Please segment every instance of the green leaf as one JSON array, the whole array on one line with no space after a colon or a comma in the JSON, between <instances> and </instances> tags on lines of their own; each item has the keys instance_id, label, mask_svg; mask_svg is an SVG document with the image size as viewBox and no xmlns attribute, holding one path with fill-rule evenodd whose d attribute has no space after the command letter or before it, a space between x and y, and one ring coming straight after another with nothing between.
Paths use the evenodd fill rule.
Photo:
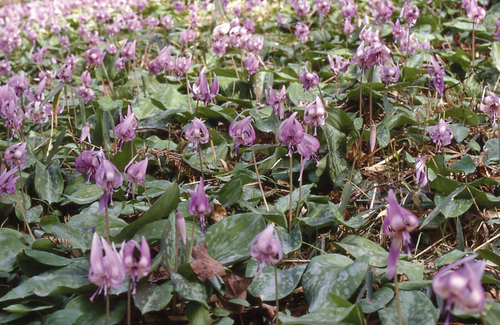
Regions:
<instances>
[{"instance_id":1,"label":"green leaf","mask_svg":"<svg viewBox=\"0 0 500 325\"><path fill-rule=\"evenodd\" d=\"M16 256L18 252L27 247L23 242L22 238L22 234L12 229L6 228L0 228L0 242L2 243L2 247L0 250L0 271L11 272L15 268L16 264Z\"/></svg>"},{"instance_id":2,"label":"green leaf","mask_svg":"<svg viewBox=\"0 0 500 325\"><path fill-rule=\"evenodd\" d=\"M45 318L43 325L64 324L74 324L79 317L83 315L83 312L79 310L73 309L60 309L62 310L58 310Z\"/></svg>"},{"instance_id":3,"label":"green leaf","mask_svg":"<svg viewBox=\"0 0 500 325\"><path fill-rule=\"evenodd\" d=\"M453 139L457 142L459 143L463 141L467 137L469 133L469 129L467 127L460 125L452 125L454 124L448 126L453 130Z\"/></svg>"},{"instance_id":4,"label":"green leaf","mask_svg":"<svg viewBox=\"0 0 500 325\"><path fill-rule=\"evenodd\" d=\"M460 216L469 210L469 209L473 204L473 199L453 199L441 209L441 213L447 218L454 218ZM439 205L446 197L438 192L434 198L436 205Z\"/></svg>"},{"instance_id":5,"label":"green leaf","mask_svg":"<svg viewBox=\"0 0 500 325\"><path fill-rule=\"evenodd\" d=\"M486 318L488 325L495 325L500 324L500 303L489 300L486 300L485 303L484 310L486 313Z\"/></svg>"},{"instance_id":6,"label":"green leaf","mask_svg":"<svg viewBox=\"0 0 500 325\"><path fill-rule=\"evenodd\" d=\"M301 191L299 188L295 188L292 193L292 208L293 208L297 205L299 197L299 194L302 193L301 200L303 202L305 201L310 192L310 190L313 186L313 184L309 184L307 185L303 185L301 189ZM290 206L290 194L288 194L288 195L280 197L277 201L273 206L275 208L284 213L289 210Z\"/></svg>"},{"instance_id":7,"label":"green leaf","mask_svg":"<svg viewBox=\"0 0 500 325\"><path fill-rule=\"evenodd\" d=\"M211 320L210 315L208 311L202 304L195 302L190 302L187 306L186 311L185 309L185 314L189 322L194 325L209 325Z\"/></svg>"},{"instance_id":8,"label":"green leaf","mask_svg":"<svg viewBox=\"0 0 500 325\"><path fill-rule=\"evenodd\" d=\"M455 249L441 256L435 260L435 266L438 267L444 266L454 262L458 260L466 255L466 253Z\"/></svg>"},{"instance_id":9,"label":"green leaf","mask_svg":"<svg viewBox=\"0 0 500 325\"><path fill-rule=\"evenodd\" d=\"M46 216L41 218L40 225L44 231L55 236L59 238L63 238L67 239L71 241L73 245L73 249L80 249L83 251L90 249L90 245L92 234L88 232L73 227L67 224L61 223L57 217L53 216Z\"/></svg>"},{"instance_id":10,"label":"green leaf","mask_svg":"<svg viewBox=\"0 0 500 325\"><path fill-rule=\"evenodd\" d=\"M387 287L382 287L374 293L372 298L370 302L363 298L360 302L361 307L364 313L368 313L367 314L375 312L383 308L393 299L394 295L394 291Z\"/></svg>"},{"instance_id":11,"label":"green leaf","mask_svg":"<svg viewBox=\"0 0 500 325\"><path fill-rule=\"evenodd\" d=\"M492 251L488 249L481 249L477 250L477 252L479 254L479 258L485 259L490 261L494 263L498 266L500 266L500 255L499 255Z\"/></svg>"},{"instance_id":12,"label":"green leaf","mask_svg":"<svg viewBox=\"0 0 500 325\"><path fill-rule=\"evenodd\" d=\"M279 226L275 228L278 234L282 248L284 254L287 254L298 249L302 246L302 234L300 230L300 226L298 223L289 234L288 230L283 227Z\"/></svg>"},{"instance_id":13,"label":"green leaf","mask_svg":"<svg viewBox=\"0 0 500 325\"><path fill-rule=\"evenodd\" d=\"M36 165L35 184L35 188L40 198L50 203L58 202L63 191L64 185L62 176L60 172L59 163L56 161L47 168L42 164L38 162Z\"/></svg>"},{"instance_id":14,"label":"green leaf","mask_svg":"<svg viewBox=\"0 0 500 325\"><path fill-rule=\"evenodd\" d=\"M176 292L183 298L187 300L196 301L203 305L207 309L209 308L206 302L208 298L206 289L204 285L199 282L198 278L194 274L189 280L177 273L173 272L170 274L172 283Z\"/></svg>"},{"instance_id":15,"label":"green leaf","mask_svg":"<svg viewBox=\"0 0 500 325\"><path fill-rule=\"evenodd\" d=\"M134 114L139 121L157 113L162 112L157 106L153 104L151 98L147 97L143 98L141 98L138 105L132 108L132 110Z\"/></svg>"},{"instance_id":16,"label":"green leaf","mask_svg":"<svg viewBox=\"0 0 500 325\"><path fill-rule=\"evenodd\" d=\"M314 257L309 264L307 269L302 278L302 284L305 297L309 304L309 309L311 312L331 307L335 305L332 300L328 299L329 295L332 293L344 299L349 299L363 281L365 277L368 265L367 258L360 258L354 262L345 256L337 254L328 254Z\"/></svg>"},{"instance_id":17,"label":"green leaf","mask_svg":"<svg viewBox=\"0 0 500 325\"><path fill-rule=\"evenodd\" d=\"M417 291L400 291L401 306L401 310L403 325L435 325L439 317L439 313L427 296L423 292ZM398 325L398 319L396 298L385 308L378 311L382 325Z\"/></svg>"},{"instance_id":18,"label":"green leaf","mask_svg":"<svg viewBox=\"0 0 500 325\"><path fill-rule=\"evenodd\" d=\"M453 200L455 196L459 195L465 188L465 186L461 186L458 188L450 194L438 204L434 210L428 215L421 225L420 228L421 229L431 222L441 211L443 208ZM434 179L433 184L435 181Z\"/></svg>"},{"instance_id":19,"label":"green leaf","mask_svg":"<svg viewBox=\"0 0 500 325\"><path fill-rule=\"evenodd\" d=\"M337 179L344 170L349 167L345 156L347 143L345 134L344 134L333 127L327 124L321 127L325 135L327 141L327 145L329 161L329 171L331 180L335 183Z\"/></svg>"},{"instance_id":20,"label":"green leaf","mask_svg":"<svg viewBox=\"0 0 500 325\"><path fill-rule=\"evenodd\" d=\"M137 286L137 291L134 297L134 304L141 311L142 315L151 311L159 311L165 308L168 304L173 296L172 293L174 289L172 283L168 281L160 286L154 284L146 283L139 283Z\"/></svg>"},{"instance_id":21,"label":"green leaf","mask_svg":"<svg viewBox=\"0 0 500 325\"><path fill-rule=\"evenodd\" d=\"M101 325L105 324L106 314L106 304L103 298L99 297L92 302L90 300L90 295L79 295L69 301L63 310L68 310L81 315L72 325L86 325L90 324ZM122 300L117 303L115 299L110 299L110 307L109 324L116 324L122 321L126 311L126 301Z\"/></svg>"},{"instance_id":22,"label":"green leaf","mask_svg":"<svg viewBox=\"0 0 500 325\"><path fill-rule=\"evenodd\" d=\"M243 185L241 177L234 177L222 187L221 191L218 193L220 202L224 207L228 207L238 202L243 196L243 191L242 187Z\"/></svg>"},{"instance_id":23,"label":"green leaf","mask_svg":"<svg viewBox=\"0 0 500 325\"><path fill-rule=\"evenodd\" d=\"M500 71L500 44L496 42L492 42L492 46L491 53L492 59L495 67Z\"/></svg>"},{"instance_id":24,"label":"green leaf","mask_svg":"<svg viewBox=\"0 0 500 325\"><path fill-rule=\"evenodd\" d=\"M242 260L246 259L250 257L250 243L266 226L264 219L261 216L254 213L246 213L229 216L211 226L206 232L205 238L210 256L225 265L229 265Z\"/></svg>"},{"instance_id":25,"label":"green leaf","mask_svg":"<svg viewBox=\"0 0 500 325\"><path fill-rule=\"evenodd\" d=\"M248 291L252 296L257 297L264 301L273 301L276 299L275 278L275 273L274 266L267 264L265 266L261 276L258 271L258 263L252 259L248 262L245 277L253 277L253 281L248 288ZM278 296L280 299L289 295L297 286L307 266L306 264L302 264L283 270L279 269L277 270L278 278Z\"/></svg>"},{"instance_id":26,"label":"green leaf","mask_svg":"<svg viewBox=\"0 0 500 325\"><path fill-rule=\"evenodd\" d=\"M357 305L353 305L350 307L330 307L317 310L311 312L305 315L298 317L294 317L284 314L280 314L279 317L280 322L284 325L343 325L347 322L343 322L349 315L353 310L357 308ZM349 322L348 324L353 324Z\"/></svg>"},{"instance_id":27,"label":"green leaf","mask_svg":"<svg viewBox=\"0 0 500 325\"><path fill-rule=\"evenodd\" d=\"M465 154L463 158L450 166L450 169L460 170L464 172L467 175L475 172L476 168L476 164L468 154Z\"/></svg>"},{"instance_id":28,"label":"green leaf","mask_svg":"<svg viewBox=\"0 0 500 325\"><path fill-rule=\"evenodd\" d=\"M104 193L103 190L98 187L94 184L89 184L68 195L65 195L70 201L77 204L82 205L88 204L96 201L100 199Z\"/></svg>"},{"instance_id":29,"label":"green leaf","mask_svg":"<svg viewBox=\"0 0 500 325\"><path fill-rule=\"evenodd\" d=\"M142 217L131 223L122 230L114 239L118 242L128 239L132 238L137 231L147 224L158 220L164 217L169 215L177 206L179 201L179 188L176 182L174 182L166 189L164 193L150 208Z\"/></svg>"},{"instance_id":30,"label":"green leaf","mask_svg":"<svg viewBox=\"0 0 500 325\"><path fill-rule=\"evenodd\" d=\"M337 243L333 243L334 246L342 250L344 250L356 258L358 258L365 255L369 256L369 265L377 267L383 267L387 266L388 253L382 247L371 241L365 238L359 236L353 235L349 235L341 240L341 242Z\"/></svg>"},{"instance_id":31,"label":"green leaf","mask_svg":"<svg viewBox=\"0 0 500 325\"><path fill-rule=\"evenodd\" d=\"M312 227L323 227L337 223L336 220L343 218L338 209L334 204L330 202L327 204L317 204L310 201L306 202L308 211L306 217L298 218L302 223Z\"/></svg>"}]
</instances>

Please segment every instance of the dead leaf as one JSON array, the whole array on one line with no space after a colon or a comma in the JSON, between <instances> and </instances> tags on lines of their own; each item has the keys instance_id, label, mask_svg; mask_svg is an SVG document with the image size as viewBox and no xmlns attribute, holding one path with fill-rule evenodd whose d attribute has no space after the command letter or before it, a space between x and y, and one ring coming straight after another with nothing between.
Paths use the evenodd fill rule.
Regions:
<instances>
[{"instance_id":1,"label":"dead leaf","mask_svg":"<svg viewBox=\"0 0 500 325\"><path fill-rule=\"evenodd\" d=\"M207 280L211 279L217 275L222 276L227 274L224 268L221 263L214 259L210 256L205 242L201 242L194 247L192 254L193 260L190 264L194 272L202 282L206 282Z\"/></svg>"},{"instance_id":2,"label":"dead leaf","mask_svg":"<svg viewBox=\"0 0 500 325\"><path fill-rule=\"evenodd\" d=\"M247 290L248 286L253 282L253 278L246 277L242 277L232 273L222 276L222 278L227 287L227 289L223 296L217 294L224 307L234 313L239 314L243 312L243 306L235 304L228 302L232 299L238 298L246 300L247 296Z\"/></svg>"},{"instance_id":3,"label":"dead leaf","mask_svg":"<svg viewBox=\"0 0 500 325\"><path fill-rule=\"evenodd\" d=\"M227 217L227 212L225 208L221 205L219 201L215 199L214 202L214 211L210 218L211 218L214 223L219 221Z\"/></svg>"}]
</instances>

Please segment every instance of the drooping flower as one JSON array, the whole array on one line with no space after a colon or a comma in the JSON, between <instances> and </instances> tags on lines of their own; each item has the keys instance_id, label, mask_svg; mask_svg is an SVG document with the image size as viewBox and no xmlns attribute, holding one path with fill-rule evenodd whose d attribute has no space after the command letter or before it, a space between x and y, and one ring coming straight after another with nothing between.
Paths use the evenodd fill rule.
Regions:
<instances>
[{"instance_id":1,"label":"drooping flower","mask_svg":"<svg viewBox=\"0 0 500 325\"><path fill-rule=\"evenodd\" d=\"M343 4L342 11L343 16L347 18L357 16L357 9L358 9L357 5L354 0L341 0L339 1Z\"/></svg>"},{"instance_id":2,"label":"drooping flower","mask_svg":"<svg viewBox=\"0 0 500 325\"><path fill-rule=\"evenodd\" d=\"M296 25L296 29L294 34L301 42L305 42L308 41L310 32L309 27L305 24L301 22L298 22Z\"/></svg>"},{"instance_id":3,"label":"drooping flower","mask_svg":"<svg viewBox=\"0 0 500 325\"><path fill-rule=\"evenodd\" d=\"M427 158L424 154L424 156L416 158L414 167L415 169L416 182L419 187L423 187L427 185L428 181L427 174L425 170L426 166Z\"/></svg>"},{"instance_id":4,"label":"drooping flower","mask_svg":"<svg viewBox=\"0 0 500 325\"><path fill-rule=\"evenodd\" d=\"M380 66L388 62L391 58L390 54L391 52L389 48L386 45L379 41L373 41L370 45L366 50L365 57L371 67L376 66L374 65Z\"/></svg>"},{"instance_id":5,"label":"drooping flower","mask_svg":"<svg viewBox=\"0 0 500 325\"><path fill-rule=\"evenodd\" d=\"M81 77L81 81L84 86L88 87L90 85L91 81L91 76L88 70L86 70L82 73Z\"/></svg>"},{"instance_id":6,"label":"drooping flower","mask_svg":"<svg viewBox=\"0 0 500 325\"><path fill-rule=\"evenodd\" d=\"M500 117L500 96L490 91L488 91L488 96L484 97L484 98L479 105L479 110L488 115L493 123L493 125L497 125L497 118Z\"/></svg>"},{"instance_id":7,"label":"drooping flower","mask_svg":"<svg viewBox=\"0 0 500 325\"><path fill-rule=\"evenodd\" d=\"M308 161L312 158L316 159L317 163L319 163L316 153L320 147L320 142L313 136L305 133L302 142L297 145L297 149L298 153L302 155L303 159L302 161L300 175L298 180L300 181L302 178L304 167L307 161Z\"/></svg>"},{"instance_id":8,"label":"drooping flower","mask_svg":"<svg viewBox=\"0 0 500 325\"><path fill-rule=\"evenodd\" d=\"M190 57L176 57L175 64L175 68L179 79L182 74L186 74L188 73L191 66L192 56L188 56Z\"/></svg>"},{"instance_id":9,"label":"drooping flower","mask_svg":"<svg viewBox=\"0 0 500 325\"><path fill-rule=\"evenodd\" d=\"M199 147L199 143L204 144L209 141L209 132L202 119L194 118L191 124L186 127L184 134L185 139L192 143L196 151Z\"/></svg>"},{"instance_id":10,"label":"drooping flower","mask_svg":"<svg viewBox=\"0 0 500 325\"><path fill-rule=\"evenodd\" d=\"M408 20L409 25L411 26L415 25L416 22L419 16L420 16L420 12L417 6L413 4L410 4L410 0L406 0L404 5L400 16Z\"/></svg>"},{"instance_id":11,"label":"drooping flower","mask_svg":"<svg viewBox=\"0 0 500 325\"><path fill-rule=\"evenodd\" d=\"M245 67L248 71L247 80L250 80L250 76L255 73L259 70L259 65L260 65L259 61L257 57L254 53L249 53L247 56L247 57L244 62L244 65Z\"/></svg>"},{"instance_id":12,"label":"drooping flower","mask_svg":"<svg viewBox=\"0 0 500 325\"><path fill-rule=\"evenodd\" d=\"M380 74L381 81L386 83L386 89L388 86L389 82L397 82L399 79L400 75L400 71L398 67L394 64L390 65L392 66L385 65L380 67L379 72L379 76Z\"/></svg>"},{"instance_id":13,"label":"drooping flower","mask_svg":"<svg viewBox=\"0 0 500 325\"><path fill-rule=\"evenodd\" d=\"M318 12L323 16L329 13L331 8L331 5L329 0L315 0Z\"/></svg>"},{"instance_id":14,"label":"drooping flower","mask_svg":"<svg viewBox=\"0 0 500 325\"><path fill-rule=\"evenodd\" d=\"M351 18L350 17L346 17L348 18L345 18L343 31L348 35L352 34L353 33L355 28L354 27L351 22Z\"/></svg>"},{"instance_id":15,"label":"drooping flower","mask_svg":"<svg viewBox=\"0 0 500 325\"><path fill-rule=\"evenodd\" d=\"M104 159L104 153L101 151L96 152L92 150L84 150L82 154L75 159L75 163L76 171L80 173L87 173L87 184L90 184L90 179L93 179L101 163L102 159Z\"/></svg>"},{"instance_id":16,"label":"drooping flower","mask_svg":"<svg viewBox=\"0 0 500 325\"><path fill-rule=\"evenodd\" d=\"M128 59L132 59L135 57L136 49L136 40L132 41L134 42L125 43L122 48L120 52L120 56Z\"/></svg>"},{"instance_id":17,"label":"drooping flower","mask_svg":"<svg viewBox=\"0 0 500 325\"><path fill-rule=\"evenodd\" d=\"M299 77L300 81L304 88L304 92L311 88L316 87L319 83L319 76L314 72L310 72L306 70L306 71L299 73Z\"/></svg>"},{"instance_id":18,"label":"drooping flower","mask_svg":"<svg viewBox=\"0 0 500 325\"><path fill-rule=\"evenodd\" d=\"M441 152L441 147L444 146L451 144L451 140L453 139L453 132L446 122L442 119L440 119L438 123L430 128L429 131L429 135L434 143L436 143L438 147L438 152Z\"/></svg>"},{"instance_id":19,"label":"drooping flower","mask_svg":"<svg viewBox=\"0 0 500 325\"><path fill-rule=\"evenodd\" d=\"M205 215L211 212L211 207L207 198L205 190L209 185L204 186L202 178L200 176L200 182L194 190L187 190L191 196L188 206L188 211L192 216L196 216L200 218L200 225L202 234L204 234L206 227L205 219Z\"/></svg>"},{"instance_id":20,"label":"drooping flower","mask_svg":"<svg viewBox=\"0 0 500 325\"><path fill-rule=\"evenodd\" d=\"M130 181L127 187L126 195L128 195L132 186L132 184L136 184L140 185L144 184L145 179L148 165L148 159L147 157L143 160L134 163L136 156L126 165L124 169L125 175Z\"/></svg>"},{"instance_id":21,"label":"drooping flower","mask_svg":"<svg viewBox=\"0 0 500 325\"><path fill-rule=\"evenodd\" d=\"M486 15L486 11L483 7L479 6L478 1L476 0L462 0L462 8L466 9L467 14L467 18L471 20L476 24L478 24L484 19Z\"/></svg>"},{"instance_id":22,"label":"drooping flower","mask_svg":"<svg viewBox=\"0 0 500 325\"><path fill-rule=\"evenodd\" d=\"M261 232L254 238L250 244L250 251L251 257L259 263L257 271L260 275L258 276L262 277L264 268L266 264L270 264L275 265L281 261L283 257L283 253L278 235L274 232L274 224L271 223Z\"/></svg>"},{"instance_id":23,"label":"drooping flower","mask_svg":"<svg viewBox=\"0 0 500 325\"><path fill-rule=\"evenodd\" d=\"M395 41L400 40L404 37L405 33L405 28L401 26L400 20L398 18L394 24L392 21L387 22L392 26L392 31Z\"/></svg>"},{"instance_id":24,"label":"drooping flower","mask_svg":"<svg viewBox=\"0 0 500 325\"><path fill-rule=\"evenodd\" d=\"M298 112L294 112L290 117L286 119L280 124L277 137L278 141L279 141L288 145L288 156L290 156L294 147L301 143L304 137L304 131L302 126L299 121L295 118Z\"/></svg>"},{"instance_id":25,"label":"drooping flower","mask_svg":"<svg viewBox=\"0 0 500 325\"><path fill-rule=\"evenodd\" d=\"M82 100L86 103L92 102L95 96L95 94L92 88L84 86L85 85L81 85L77 87L77 91L80 96L82 97Z\"/></svg>"},{"instance_id":26,"label":"drooping flower","mask_svg":"<svg viewBox=\"0 0 500 325\"><path fill-rule=\"evenodd\" d=\"M175 217L176 215L176 229L178 233L181 238L181 241L185 246L187 242L186 225L185 219L182 213L178 208L176 211Z\"/></svg>"},{"instance_id":27,"label":"drooping flower","mask_svg":"<svg viewBox=\"0 0 500 325\"><path fill-rule=\"evenodd\" d=\"M180 33L179 38L181 41L183 47L187 46L188 43L194 41L196 37L196 33L189 27Z\"/></svg>"},{"instance_id":28,"label":"drooping flower","mask_svg":"<svg viewBox=\"0 0 500 325\"><path fill-rule=\"evenodd\" d=\"M442 68L432 54L430 57L432 65L433 71L431 71L430 67L428 70L429 75L434 78L433 82L435 87L441 97L443 95L444 87L444 75L446 75L446 71Z\"/></svg>"},{"instance_id":29,"label":"drooping flower","mask_svg":"<svg viewBox=\"0 0 500 325\"><path fill-rule=\"evenodd\" d=\"M125 118L123 116L120 111L120 123L114 127L114 132L116 137L119 141L118 146L120 152L124 142L129 142L133 140L136 136L135 131L136 126L137 128L137 120L129 105L128 107L127 114Z\"/></svg>"},{"instance_id":30,"label":"drooping flower","mask_svg":"<svg viewBox=\"0 0 500 325\"><path fill-rule=\"evenodd\" d=\"M17 179L21 176L14 176L15 172L17 171L17 167L7 170L6 168L1 172L0 177L0 199L4 192L5 193L12 195L15 193L16 189L16 183Z\"/></svg>"},{"instance_id":31,"label":"drooping flower","mask_svg":"<svg viewBox=\"0 0 500 325\"><path fill-rule=\"evenodd\" d=\"M234 151L235 149L235 156L237 155L239 147L242 144L246 146L251 146L255 140L256 136L254 129L250 122L252 117L249 115L239 122L236 122L241 114L240 112L232 122L229 127L228 132L231 137L236 140L235 146Z\"/></svg>"},{"instance_id":32,"label":"drooping flower","mask_svg":"<svg viewBox=\"0 0 500 325\"><path fill-rule=\"evenodd\" d=\"M279 114L279 118L282 119L284 118L284 106L286 98L286 89L284 85L278 94L271 86L268 91L267 89L265 92L266 102L267 100L268 105L272 107L275 115Z\"/></svg>"},{"instance_id":33,"label":"drooping flower","mask_svg":"<svg viewBox=\"0 0 500 325\"><path fill-rule=\"evenodd\" d=\"M119 188L123 183L123 177L116 166L108 160L103 158L100 165L97 170L95 176L96 185L104 191L103 195L99 201L99 206L98 213L99 215L108 204L113 205L113 190Z\"/></svg>"},{"instance_id":34,"label":"drooping flower","mask_svg":"<svg viewBox=\"0 0 500 325\"><path fill-rule=\"evenodd\" d=\"M446 316L444 325L448 325L453 307L456 307L468 313L477 313L483 311L485 297L484 290L481 284L481 280L485 269L486 261L469 262L479 255L477 254L472 254L446 266L439 270L434 276L432 282L432 287L434 291L439 297L445 301L443 312ZM454 270L451 269L459 266L463 266L461 268Z\"/></svg>"},{"instance_id":35,"label":"drooping flower","mask_svg":"<svg viewBox=\"0 0 500 325\"><path fill-rule=\"evenodd\" d=\"M99 287L97 291L92 296L89 300L93 301L96 296L104 290L105 299L107 297L107 292L109 288L118 289L125 278L125 270L122 263L122 260L114 245L111 247L103 238L99 239L98 233L94 233L90 254L90 267L88 275L89 281ZM103 255L103 247L104 249L105 255Z\"/></svg>"},{"instance_id":36,"label":"drooping flower","mask_svg":"<svg viewBox=\"0 0 500 325\"><path fill-rule=\"evenodd\" d=\"M304 112L304 122L309 125L314 125L314 135L316 135L316 131L317 127L325 125L325 121L328 116L328 113L325 108L323 102L320 97L316 96L316 100L307 105Z\"/></svg>"},{"instance_id":37,"label":"drooping flower","mask_svg":"<svg viewBox=\"0 0 500 325\"><path fill-rule=\"evenodd\" d=\"M190 91L197 100L203 101L206 107L213 99L215 99L219 91L219 85L217 76L214 72L214 78L209 90L208 82L205 75L206 68L203 68L199 75L199 79L193 86L193 88L190 87L188 81L188 86Z\"/></svg>"},{"instance_id":38,"label":"drooping flower","mask_svg":"<svg viewBox=\"0 0 500 325\"><path fill-rule=\"evenodd\" d=\"M144 236L142 236L141 241L141 245L134 240L129 240L125 245L120 252L123 256L122 257L124 270L126 275L131 277L133 288L132 294L136 294L136 285L138 276L147 276L151 265L151 256L149 244ZM134 257L134 252L136 247L140 254L138 259Z\"/></svg>"},{"instance_id":39,"label":"drooping flower","mask_svg":"<svg viewBox=\"0 0 500 325\"><path fill-rule=\"evenodd\" d=\"M106 54L102 49L98 48L93 48L95 49L90 49L85 52L86 58L89 65L92 65L97 66L101 65L103 61Z\"/></svg>"},{"instance_id":40,"label":"drooping flower","mask_svg":"<svg viewBox=\"0 0 500 325\"><path fill-rule=\"evenodd\" d=\"M81 132L80 143L82 143L86 140L84 139L88 139L88 142L91 143L90 129L90 125L88 121L83 128Z\"/></svg>"},{"instance_id":41,"label":"drooping flower","mask_svg":"<svg viewBox=\"0 0 500 325\"><path fill-rule=\"evenodd\" d=\"M3 154L3 157L5 160L10 166L21 167L26 163L26 159L25 155L27 142L23 142L6 148Z\"/></svg>"},{"instance_id":42,"label":"drooping flower","mask_svg":"<svg viewBox=\"0 0 500 325\"><path fill-rule=\"evenodd\" d=\"M330 67L335 74L336 75L338 75L341 71L344 73L346 72L349 66L349 60L343 61L341 56L336 55L332 57L330 54L327 54L328 59Z\"/></svg>"},{"instance_id":43,"label":"drooping flower","mask_svg":"<svg viewBox=\"0 0 500 325\"><path fill-rule=\"evenodd\" d=\"M120 71L125 69L126 59L125 57L120 57L122 58L118 58L115 62L114 65L117 71Z\"/></svg>"},{"instance_id":44,"label":"drooping flower","mask_svg":"<svg viewBox=\"0 0 500 325\"><path fill-rule=\"evenodd\" d=\"M375 122L372 120L371 119L370 134L369 141L370 149L370 153L374 152L374 150L376 146L377 138L376 139L377 131L377 130Z\"/></svg>"},{"instance_id":45,"label":"drooping flower","mask_svg":"<svg viewBox=\"0 0 500 325\"><path fill-rule=\"evenodd\" d=\"M382 226L384 234L391 237L391 242L388 263L388 278L392 279L396 271L396 264L400 254L401 246L402 244L409 258L411 255L411 247L412 243L410 233L412 231L418 226L419 222L417 217L410 211L400 206L396 198L394 191L391 188L386 199L389 205L387 208L387 214Z\"/></svg>"}]
</instances>

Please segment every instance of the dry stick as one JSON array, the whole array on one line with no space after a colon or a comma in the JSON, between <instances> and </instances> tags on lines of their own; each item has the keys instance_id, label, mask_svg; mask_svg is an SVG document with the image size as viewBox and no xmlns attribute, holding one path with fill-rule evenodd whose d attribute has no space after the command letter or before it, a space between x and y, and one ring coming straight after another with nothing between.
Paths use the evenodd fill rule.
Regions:
<instances>
[{"instance_id":1,"label":"dry stick","mask_svg":"<svg viewBox=\"0 0 500 325\"><path fill-rule=\"evenodd\" d=\"M398 283L397 275L397 271L395 271L394 277L395 291L397 303L398 320L398 324L401 325L403 325L401 311L401 307L399 290Z\"/></svg>"},{"instance_id":2,"label":"dry stick","mask_svg":"<svg viewBox=\"0 0 500 325\"><path fill-rule=\"evenodd\" d=\"M277 269L277 265L274 265L275 284L276 294L276 325L280 324L279 323L279 303L278 286L278 282Z\"/></svg>"},{"instance_id":3,"label":"dry stick","mask_svg":"<svg viewBox=\"0 0 500 325\"><path fill-rule=\"evenodd\" d=\"M33 242L36 240L31 230L24 211L24 206L21 207L21 204L19 200L17 195L17 191L15 192L14 192L16 199L17 202L19 207L20 207L22 215L23 215L24 221L28 229L29 233L32 238Z\"/></svg>"},{"instance_id":4,"label":"dry stick","mask_svg":"<svg viewBox=\"0 0 500 325\"><path fill-rule=\"evenodd\" d=\"M291 232L292 226L292 218L293 202L292 198L293 188L293 170L292 172L293 162L292 155L290 152L290 168L289 172L290 184L290 197L289 216L289 232Z\"/></svg>"},{"instance_id":5,"label":"dry stick","mask_svg":"<svg viewBox=\"0 0 500 325\"><path fill-rule=\"evenodd\" d=\"M256 158L253 146L252 144L251 148L254 164L254 166L257 178L258 183L263 199L267 212L269 209L266 198L265 193L263 189L262 184L260 180L260 177L256 161Z\"/></svg>"}]
</instances>

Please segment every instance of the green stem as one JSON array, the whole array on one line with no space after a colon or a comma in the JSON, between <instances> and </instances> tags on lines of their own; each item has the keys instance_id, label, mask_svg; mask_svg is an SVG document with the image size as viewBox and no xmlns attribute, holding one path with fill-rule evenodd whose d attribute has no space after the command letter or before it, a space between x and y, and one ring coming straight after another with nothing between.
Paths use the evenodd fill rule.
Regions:
<instances>
[{"instance_id":1,"label":"green stem","mask_svg":"<svg viewBox=\"0 0 500 325\"><path fill-rule=\"evenodd\" d=\"M106 236L108 244L110 244L110 229L109 216L108 205L107 201L105 205L105 209L106 227Z\"/></svg>"},{"instance_id":2,"label":"green stem","mask_svg":"<svg viewBox=\"0 0 500 325\"><path fill-rule=\"evenodd\" d=\"M475 63L475 23L473 23L472 36L472 69L474 69Z\"/></svg>"},{"instance_id":3,"label":"green stem","mask_svg":"<svg viewBox=\"0 0 500 325\"><path fill-rule=\"evenodd\" d=\"M292 154L290 154L290 167L289 171L290 185L290 197L289 216L289 232L291 232L292 228L292 218L293 202L292 198L293 188L293 170L292 172L293 163Z\"/></svg>"},{"instance_id":4,"label":"green stem","mask_svg":"<svg viewBox=\"0 0 500 325\"><path fill-rule=\"evenodd\" d=\"M394 278L395 290L397 305L398 319L398 323L399 325L403 325L402 318L401 310L401 306L399 290L398 282L397 271L395 271Z\"/></svg>"},{"instance_id":5,"label":"green stem","mask_svg":"<svg viewBox=\"0 0 500 325\"><path fill-rule=\"evenodd\" d=\"M127 325L131 325L131 281L133 280L129 279L128 287L127 300Z\"/></svg>"},{"instance_id":6,"label":"green stem","mask_svg":"<svg viewBox=\"0 0 500 325\"><path fill-rule=\"evenodd\" d=\"M35 239L36 240L32 232L29 224L24 211L24 206L21 206L21 204L19 200L17 195L17 191L15 192L14 192L17 203L21 210L21 212L23 216L25 224L28 229L30 235L34 243Z\"/></svg>"},{"instance_id":7,"label":"green stem","mask_svg":"<svg viewBox=\"0 0 500 325\"><path fill-rule=\"evenodd\" d=\"M373 82L374 66L371 70L370 82L370 86L369 103L369 120L372 120L373 108L372 104L373 90Z\"/></svg>"},{"instance_id":8,"label":"green stem","mask_svg":"<svg viewBox=\"0 0 500 325\"><path fill-rule=\"evenodd\" d=\"M279 323L279 302L278 285L277 267L277 265L274 265L275 284L276 298L276 324L278 325Z\"/></svg>"},{"instance_id":9,"label":"green stem","mask_svg":"<svg viewBox=\"0 0 500 325\"><path fill-rule=\"evenodd\" d=\"M191 260L191 255L193 250L194 242L194 236L195 230L194 232L195 226L195 216L192 216L193 220L192 225L192 230L191 237L190 246L187 258L187 260L188 264Z\"/></svg>"},{"instance_id":10,"label":"green stem","mask_svg":"<svg viewBox=\"0 0 500 325\"><path fill-rule=\"evenodd\" d=\"M110 308L110 298L109 296L105 298L106 302L106 310L105 325L109 325Z\"/></svg>"},{"instance_id":11,"label":"green stem","mask_svg":"<svg viewBox=\"0 0 500 325\"><path fill-rule=\"evenodd\" d=\"M256 158L253 146L252 144L251 148L254 164L255 171L256 173L257 179L263 200L267 211L269 211L269 209L266 198L265 193L263 189L262 184L260 180L260 177L256 161Z\"/></svg>"},{"instance_id":12,"label":"green stem","mask_svg":"<svg viewBox=\"0 0 500 325\"><path fill-rule=\"evenodd\" d=\"M199 144L198 147L198 151L200 166L201 174L202 178L202 182L205 182L204 181L204 177L203 166L201 154L201 148ZM200 186L204 186L204 184L202 184L204 183L200 184Z\"/></svg>"},{"instance_id":13,"label":"green stem","mask_svg":"<svg viewBox=\"0 0 500 325\"><path fill-rule=\"evenodd\" d=\"M147 189L145 185L145 184L143 185L146 198L150 207L151 207L151 202L148 194Z\"/></svg>"},{"instance_id":14,"label":"green stem","mask_svg":"<svg viewBox=\"0 0 500 325\"><path fill-rule=\"evenodd\" d=\"M296 216L299 217L300 215L299 216L301 206L301 202L302 188L302 178L301 176L299 183L299 194L296 211ZM301 156L300 163L300 167L302 171L303 160L303 156Z\"/></svg>"},{"instance_id":15,"label":"green stem","mask_svg":"<svg viewBox=\"0 0 500 325\"><path fill-rule=\"evenodd\" d=\"M362 82L363 77L363 73L362 72L360 79L359 96L359 111L360 117L361 119L363 115L362 112L363 105L362 104L362 90L363 80Z\"/></svg>"}]
</instances>

